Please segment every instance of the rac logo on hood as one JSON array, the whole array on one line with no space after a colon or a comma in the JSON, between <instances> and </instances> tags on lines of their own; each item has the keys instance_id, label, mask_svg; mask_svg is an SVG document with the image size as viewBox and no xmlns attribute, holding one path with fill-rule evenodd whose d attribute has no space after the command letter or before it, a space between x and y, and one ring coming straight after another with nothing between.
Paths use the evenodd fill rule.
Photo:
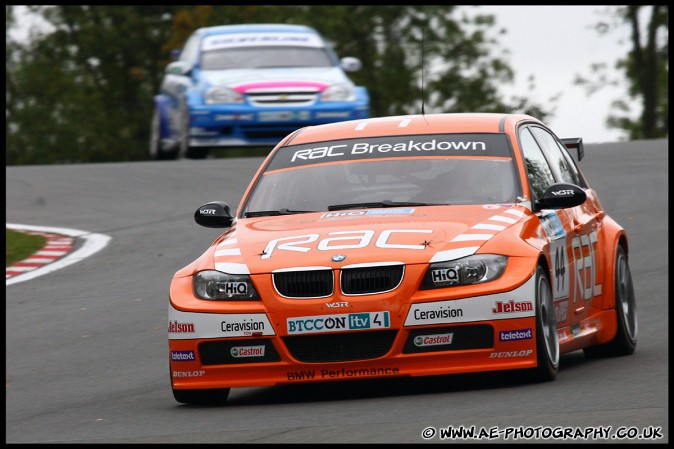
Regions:
<instances>
[{"instance_id":1,"label":"rac logo on hood","mask_svg":"<svg viewBox=\"0 0 674 449\"><path fill-rule=\"evenodd\" d=\"M267 244L260 259L269 259L276 251L289 251L306 253L312 250L327 251L364 248L373 245L378 248L389 249L424 250L427 246L422 243L414 244L396 243L396 238L403 234L417 233L421 242L427 241L421 234L430 234L435 231L428 229L413 230L407 229L382 230L377 236L376 230L337 231L328 233L328 237L321 239L321 234L310 234L274 239Z\"/></svg>"}]
</instances>

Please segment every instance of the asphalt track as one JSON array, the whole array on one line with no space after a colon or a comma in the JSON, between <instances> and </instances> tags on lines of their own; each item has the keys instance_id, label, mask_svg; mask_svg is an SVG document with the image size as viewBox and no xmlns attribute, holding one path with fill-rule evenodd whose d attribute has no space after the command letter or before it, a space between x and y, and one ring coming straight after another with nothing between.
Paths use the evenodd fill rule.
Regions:
<instances>
[{"instance_id":1,"label":"asphalt track","mask_svg":"<svg viewBox=\"0 0 674 449\"><path fill-rule=\"evenodd\" d=\"M109 246L82 261L28 281L6 286L6 443L443 443L438 434L426 441L421 436L423 429L471 426L510 432L508 442L526 443L525 435L556 428L598 432L609 427L612 436L623 427L663 438L647 440L598 438L574 442L668 442L668 140L588 145L581 166L609 214L626 228L630 242L630 263L634 279L639 311L639 344L633 356L596 360L586 359L580 350L563 356L557 381L541 384L523 383L515 373L500 373L233 389L227 405L212 407L186 406L174 401L169 386L166 331L168 286L173 273L200 255L219 232L194 224L193 213L200 204L221 199L235 208L262 158L6 167L6 222L70 228L112 236Z\"/></svg>"}]
</instances>

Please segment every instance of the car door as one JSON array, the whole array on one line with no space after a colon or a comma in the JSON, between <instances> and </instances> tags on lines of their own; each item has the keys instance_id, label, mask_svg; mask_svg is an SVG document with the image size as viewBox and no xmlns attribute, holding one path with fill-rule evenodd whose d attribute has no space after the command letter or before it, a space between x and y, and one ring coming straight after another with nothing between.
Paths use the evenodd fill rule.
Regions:
<instances>
[{"instance_id":1,"label":"car door","mask_svg":"<svg viewBox=\"0 0 674 449\"><path fill-rule=\"evenodd\" d=\"M567 252L568 262L564 262L563 270L568 272L570 286L567 315L572 335L583 331L575 324L589 316L591 306L601 308L601 303L603 271L605 264L603 257L604 252L598 250L602 221L604 214L593 190L589 188L567 151L547 129L539 126L530 126L529 129L545 157L556 181L574 184L584 189L587 199L582 205L556 212L561 220L565 221L570 232L567 236Z\"/></svg>"},{"instance_id":2,"label":"car door","mask_svg":"<svg viewBox=\"0 0 674 449\"><path fill-rule=\"evenodd\" d=\"M589 199L581 205L571 208L555 210L542 210L535 212L542 224L549 241L553 302L559 327L569 326L572 333L581 333L579 322L588 315L589 307L594 297L594 279L599 279L598 261L596 246L598 235L594 196L590 191ZM520 127L518 134L529 181L532 204L541 197L546 188L555 183L566 182L578 185L588 193L588 189L581 176L570 167L570 163L557 145L554 136L542 127L535 125Z\"/></svg>"}]
</instances>

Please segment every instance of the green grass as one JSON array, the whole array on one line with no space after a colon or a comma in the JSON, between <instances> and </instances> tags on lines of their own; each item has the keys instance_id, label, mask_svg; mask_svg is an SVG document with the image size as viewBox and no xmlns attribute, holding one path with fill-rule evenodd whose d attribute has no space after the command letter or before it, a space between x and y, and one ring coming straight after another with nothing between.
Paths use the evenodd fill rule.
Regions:
<instances>
[{"instance_id":1,"label":"green grass","mask_svg":"<svg viewBox=\"0 0 674 449\"><path fill-rule=\"evenodd\" d=\"M6 268L17 262L25 259L44 247L47 239L43 236L27 234L22 232L6 229Z\"/></svg>"}]
</instances>

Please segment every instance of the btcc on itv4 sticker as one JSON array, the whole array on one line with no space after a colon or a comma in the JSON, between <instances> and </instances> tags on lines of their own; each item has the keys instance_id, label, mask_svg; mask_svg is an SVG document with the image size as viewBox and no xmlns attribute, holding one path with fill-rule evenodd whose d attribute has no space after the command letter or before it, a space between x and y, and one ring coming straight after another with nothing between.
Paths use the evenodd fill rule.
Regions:
<instances>
[{"instance_id":1,"label":"btcc on itv4 sticker","mask_svg":"<svg viewBox=\"0 0 674 449\"><path fill-rule=\"evenodd\" d=\"M287 318L288 334L302 334L322 332L330 332L352 330L359 330L389 328L390 326L389 311L371 312L313 316Z\"/></svg>"}]
</instances>

